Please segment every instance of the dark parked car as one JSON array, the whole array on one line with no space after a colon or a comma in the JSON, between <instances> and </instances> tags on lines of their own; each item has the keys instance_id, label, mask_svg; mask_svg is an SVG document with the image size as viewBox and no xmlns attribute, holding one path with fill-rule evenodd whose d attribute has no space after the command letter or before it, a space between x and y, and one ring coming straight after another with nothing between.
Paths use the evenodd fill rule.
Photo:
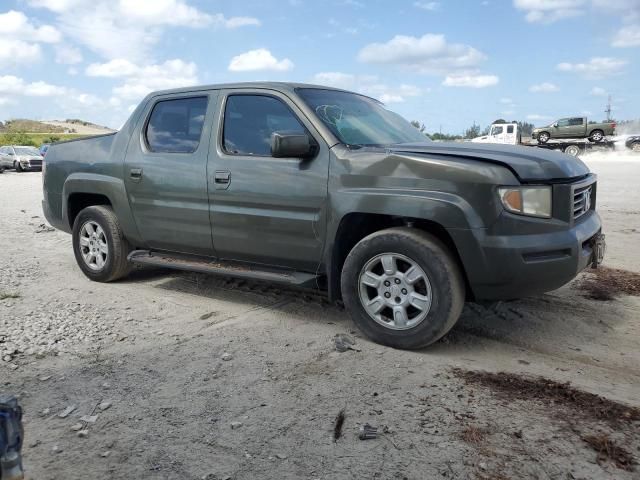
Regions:
<instances>
[{"instance_id":1,"label":"dark parked car","mask_svg":"<svg viewBox=\"0 0 640 480\"><path fill-rule=\"evenodd\" d=\"M629 136L625 141L625 146L635 152L640 152L640 135L635 135L633 136Z\"/></svg>"},{"instance_id":2,"label":"dark parked car","mask_svg":"<svg viewBox=\"0 0 640 480\"><path fill-rule=\"evenodd\" d=\"M372 340L398 348L418 348L435 342L454 326L466 300L511 299L556 289L573 279L583 268L600 263L605 248L600 218L596 211L597 177L579 160L557 152L523 147L484 144L432 143L412 125L373 99L347 91L299 84L257 83L183 88L149 94L118 133L54 144L48 151L43 185L45 214L51 225L73 234L73 248L79 268L93 281L110 282L128 274L132 262L258 279L326 290L330 299L342 299L355 322Z\"/></svg>"}]
</instances>

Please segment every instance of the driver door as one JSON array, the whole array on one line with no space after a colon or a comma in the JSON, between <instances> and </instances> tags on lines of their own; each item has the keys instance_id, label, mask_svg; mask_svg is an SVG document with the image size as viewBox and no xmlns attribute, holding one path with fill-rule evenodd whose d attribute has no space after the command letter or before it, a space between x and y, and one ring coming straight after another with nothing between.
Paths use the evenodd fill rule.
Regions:
<instances>
[{"instance_id":1,"label":"driver door","mask_svg":"<svg viewBox=\"0 0 640 480\"><path fill-rule=\"evenodd\" d=\"M325 236L329 151L327 146L318 133L293 102L282 93L261 89L224 90L220 97L217 135L212 135L209 158L209 182L211 223L213 227L213 242L218 256L223 259L263 264L305 271L315 271L321 260ZM271 134L276 131L303 132L311 134L319 145L318 155L309 159L271 157L270 146Z\"/></svg>"}]
</instances>

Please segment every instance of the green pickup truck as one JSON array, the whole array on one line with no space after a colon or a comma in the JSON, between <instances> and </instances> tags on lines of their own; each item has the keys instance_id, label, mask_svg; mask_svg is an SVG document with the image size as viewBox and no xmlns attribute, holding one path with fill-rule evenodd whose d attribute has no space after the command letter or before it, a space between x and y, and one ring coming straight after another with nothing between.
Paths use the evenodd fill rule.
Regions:
<instances>
[{"instance_id":1,"label":"green pickup truck","mask_svg":"<svg viewBox=\"0 0 640 480\"><path fill-rule=\"evenodd\" d=\"M545 127L535 128L532 132L532 138L537 140L541 143L545 143L551 139L580 138L587 138L593 142L600 142L607 136L615 135L616 122L594 123L589 123L587 117L572 117L570 118L562 118Z\"/></svg>"},{"instance_id":2,"label":"green pickup truck","mask_svg":"<svg viewBox=\"0 0 640 480\"><path fill-rule=\"evenodd\" d=\"M152 93L137 107L119 133L53 144L46 155L43 177L43 210L50 224L72 234L74 255L81 271L93 281L109 282L126 276L133 264L152 265L275 282L323 290L331 300L342 300L357 325L372 340L398 348L419 348L435 342L454 326L466 301L509 299L553 290L572 280L581 270L602 261L604 249L601 220L596 211L597 177L579 160L557 152L514 146L482 144L432 143L412 125L372 98L341 90L302 84L276 83L245 83L186 88Z\"/></svg>"}]
</instances>

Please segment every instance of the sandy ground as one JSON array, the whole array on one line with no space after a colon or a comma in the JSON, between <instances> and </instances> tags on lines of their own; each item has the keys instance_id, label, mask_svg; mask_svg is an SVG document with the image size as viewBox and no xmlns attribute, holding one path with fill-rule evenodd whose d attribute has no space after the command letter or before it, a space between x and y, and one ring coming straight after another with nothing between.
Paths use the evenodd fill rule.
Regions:
<instances>
[{"instance_id":1,"label":"sandy ground","mask_svg":"<svg viewBox=\"0 0 640 480\"><path fill-rule=\"evenodd\" d=\"M525 398L506 398L487 387L467 384L451 372L455 368L540 375L633 406L640 406L640 297L622 296L606 303L584 298L576 282L545 295L502 304L492 310L471 303L452 332L429 349L412 353L378 346L361 337L344 311L314 294L263 284L158 269L136 271L128 280L106 285L89 282L75 265L69 235L42 227L40 174L6 172L0 176L0 292L20 294L0 301L0 349L18 338L31 346L28 352L12 352L0 366L0 391L17 393L25 410L26 441L23 458L29 479L120 478L180 479L335 478L637 479L639 474L596 459L598 455L581 437L597 433L607 434L636 458L640 457L640 427L637 422L618 425L602 422L569 405ZM596 155L585 159L599 176L598 201L608 239L607 266L640 272L640 157ZM334 335L347 334L355 338L358 351L336 352ZM376 440L360 441L356 432L366 422L385 430ZM334 419L342 408L346 416L342 437L333 441ZM64 419L57 415L71 405L76 409Z\"/></svg>"},{"instance_id":2,"label":"sandy ground","mask_svg":"<svg viewBox=\"0 0 640 480\"><path fill-rule=\"evenodd\" d=\"M85 135L98 135L113 132L113 130L106 127L99 126L95 125L85 125L74 123L62 121L54 120L49 121L42 121L42 123L67 129L75 131L75 133Z\"/></svg>"}]
</instances>

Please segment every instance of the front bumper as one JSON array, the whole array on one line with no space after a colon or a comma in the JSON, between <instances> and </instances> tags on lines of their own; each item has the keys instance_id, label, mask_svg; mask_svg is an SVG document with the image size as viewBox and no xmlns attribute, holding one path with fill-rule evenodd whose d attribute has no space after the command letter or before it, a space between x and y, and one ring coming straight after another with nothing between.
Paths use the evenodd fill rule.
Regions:
<instances>
[{"instance_id":1,"label":"front bumper","mask_svg":"<svg viewBox=\"0 0 640 480\"><path fill-rule=\"evenodd\" d=\"M449 230L458 248L468 279L475 300L505 300L543 293L559 288L572 280L583 270L594 263L595 257L604 253L604 248L593 248L602 233L601 219L595 211L590 211L573 226L564 230L541 234L488 236L485 229L461 230Z\"/></svg>"}]
</instances>

